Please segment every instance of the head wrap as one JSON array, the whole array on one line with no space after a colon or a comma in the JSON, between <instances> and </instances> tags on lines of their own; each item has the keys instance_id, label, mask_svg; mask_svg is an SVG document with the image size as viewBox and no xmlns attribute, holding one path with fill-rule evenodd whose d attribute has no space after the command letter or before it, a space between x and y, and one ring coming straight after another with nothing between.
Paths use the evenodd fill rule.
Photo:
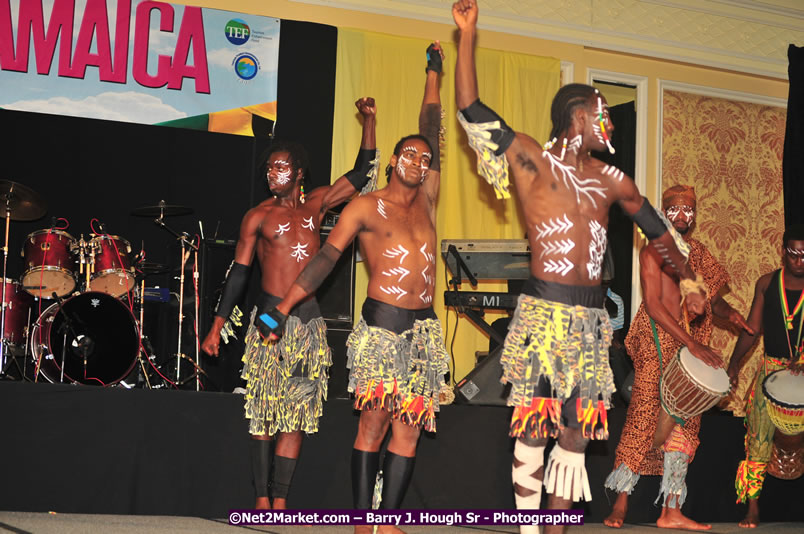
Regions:
<instances>
[{"instance_id":1,"label":"head wrap","mask_svg":"<svg viewBox=\"0 0 804 534\"><path fill-rule=\"evenodd\" d=\"M665 190L662 197L662 209L665 210L671 206L683 204L696 208L696 198L694 190L694 187L685 185L676 185Z\"/></svg>"}]
</instances>

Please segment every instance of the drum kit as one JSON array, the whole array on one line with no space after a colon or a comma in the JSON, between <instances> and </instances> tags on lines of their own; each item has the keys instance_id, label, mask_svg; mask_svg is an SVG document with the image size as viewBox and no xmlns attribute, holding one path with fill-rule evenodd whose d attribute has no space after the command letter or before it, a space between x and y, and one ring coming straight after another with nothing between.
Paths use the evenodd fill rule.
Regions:
<instances>
[{"instance_id":1,"label":"drum kit","mask_svg":"<svg viewBox=\"0 0 804 534\"><path fill-rule=\"evenodd\" d=\"M204 372L196 363L200 351L197 340L195 360L182 353L182 329L184 290L184 266L192 254L196 263L194 271L197 285L197 244L185 233L177 233L165 223L165 217L192 213L193 209L164 203L134 209L131 215L155 218L155 223L175 236L181 244L182 264L179 297L179 330L175 376L171 380L161 372L154 355L145 353L149 344L142 334L145 287L145 275L167 272L163 265L145 262L143 253L133 254L130 242L122 237L108 234L102 223L92 220L90 238L74 238L55 218L50 228L35 231L26 236L22 249L23 272L18 281L7 276L10 221L32 221L42 218L48 209L44 200L29 187L10 181L0 181L0 216L5 218L5 246L3 250L3 280L0 325L2 350L0 354L0 376L11 377L11 367L15 365L17 374L22 379L109 386L120 383L129 387L127 379L138 364L145 387L179 386L193 380L199 390ZM194 367L189 377L181 377L181 358L189 361ZM196 298L194 318L198 320L198 303ZM135 316L135 304L139 305L139 321Z\"/></svg>"}]
</instances>

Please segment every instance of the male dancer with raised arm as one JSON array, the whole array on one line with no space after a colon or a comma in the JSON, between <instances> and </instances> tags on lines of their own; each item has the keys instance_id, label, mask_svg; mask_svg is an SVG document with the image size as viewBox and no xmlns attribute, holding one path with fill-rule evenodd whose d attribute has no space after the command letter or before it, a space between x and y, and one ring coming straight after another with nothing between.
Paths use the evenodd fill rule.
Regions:
<instances>
[{"instance_id":1,"label":"male dancer with raised arm","mask_svg":"<svg viewBox=\"0 0 804 534\"><path fill-rule=\"evenodd\" d=\"M428 47L425 91L419 118L419 134L403 137L395 147L386 171L390 181L385 188L353 200L345 208L325 244L288 291L284 300L265 316L264 333L273 338L281 334L285 316L296 303L315 291L347 246L357 237L369 270L368 297L363 305L361 319L348 340L349 391L355 394L355 408L361 411L358 432L352 453L352 479L354 503L357 509L370 509L379 463L379 450L390 425L391 433L383 464L382 509L394 509L400 506L411 477L421 428L435 432L435 413L439 408L439 393L445 385L444 376L449 370L441 326L432 308L435 280L436 226L436 205L440 180L439 135L441 116L439 78L442 68L442 54L438 42ZM402 531L392 526L379 526L378 533L397 533ZM371 533L371 526L355 526L355 533Z\"/></svg>"},{"instance_id":2,"label":"male dancer with raised arm","mask_svg":"<svg viewBox=\"0 0 804 534\"><path fill-rule=\"evenodd\" d=\"M690 270L666 224L623 172L590 156L590 150L612 150L610 142L611 123L605 98L592 87L573 83L560 89L551 104L552 140L543 147L529 136L514 132L503 119L479 100L474 55L478 8L475 0L461 0L453 4L452 13L459 30L456 87L459 120L467 133L470 145L477 151L480 174L495 185L498 195L508 197L508 168L509 164L526 223L531 253L531 272L510 326L502 357L503 381L513 385L507 404L515 406L509 435L516 438L513 463L513 479L517 508L540 508L542 481L546 483L549 509L566 509L579 498L592 499L583 458L588 439L607 439L606 413L614 387L607 356L612 331L604 305L605 292L601 286L601 263L605 249L609 206L615 202L640 226L664 261L683 277L682 287L695 314L703 312L703 280ZM721 365L719 356L703 345L693 349L695 355L714 367ZM544 452L548 437L558 437L547 465L545 478ZM561 532L562 526L546 526L545 533ZM536 526L522 526L522 532L536 532Z\"/></svg>"},{"instance_id":3,"label":"male dancer with raised arm","mask_svg":"<svg viewBox=\"0 0 804 534\"><path fill-rule=\"evenodd\" d=\"M375 125L376 109L373 98L362 98L355 103L363 121L362 141L354 168L330 186L319 187L305 194L303 184L307 163L306 151L298 144L277 142L271 148L268 158L266 175L272 196L247 212L242 221L234 258L211 328L202 345L204 351L213 356L218 356L221 332L231 332L231 325L225 323L229 316L237 325L241 314L235 306L248 286L250 268L255 256L261 268L261 294L252 316L245 342L243 377L247 382L245 414L250 423L252 466L258 509L284 509L304 434L316 433L327 389L328 369L332 362L326 336L326 327L314 296L293 307L285 327L285 337L280 343L264 343L254 325L254 316L264 312L279 302L298 275L320 248L320 224L327 210L346 201L363 188L376 173ZM269 442L278 434L273 463L273 478L269 487L273 503L269 499L268 479L272 461Z\"/></svg>"}]
</instances>

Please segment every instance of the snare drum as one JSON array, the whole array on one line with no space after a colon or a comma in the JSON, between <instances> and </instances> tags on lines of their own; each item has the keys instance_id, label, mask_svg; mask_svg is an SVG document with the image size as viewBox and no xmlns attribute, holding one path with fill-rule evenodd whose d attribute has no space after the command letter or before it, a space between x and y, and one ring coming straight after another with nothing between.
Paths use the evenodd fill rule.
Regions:
<instances>
[{"instance_id":1,"label":"snare drum","mask_svg":"<svg viewBox=\"0 0 804 534\"><path fill-rule=\"evenodd\" d=\"M128 241L118 236L108 235L102 235L93 237L90 245L96 250L95 257L94 273L92 277L90 286L93 291L99 291L120 298L136 285L135 271L130 262L131 246Z\"/></svg>"},{"instance_id":2,"label":"snare drum","mask_svg":"<svg viewBox=\"0 0 804 534\"><path fill-rule=\"evenodd\" d=\"M34 300L30 294L22 290L18 282L10 279L5 279L5 289L6 293L5 298L6 303L5 320L3 331L3 337L9 345L20 348L25 345L25 341L30 313Z\"/></svg>"},{"instance_id":3,"label":"snare drum","mask_svg":"<svg viewBox=\"0 0 804 534\"><path fill-rule=\"evenodd\" d=\"M730 385L727 373L723 368L716 369L707 365L692 354L687 347L681 347L676 355L666 368L662 376L661 385L661 399L666 411L673 417L684 421L701 414L719 402L729 391Z\"/></svg>"},{"instance_id":4,"label":"snare drum","mask_svg":"<svg viewBox=\"0 0 804 534\"><path fill-rule=\"evenodd\" d=\"M797 375L786 369L771 372L765 379L762 385L763 392L766 398L768 415L776 428L784 434L791 436L804 432L804 375Z\"/></svg>"},{"instance_id":5,"label":"snare drum","mask_svg":"<svg viewBox=\"0 0 804 534\"><path fill-rule=\"evenodd\" d=\"M43 312L31 330L31 341L34 364L40 360L40 371L49 382L59 382L61 377L61 361L64 354L64 382L75 382L94 385L112 385L126 377L135 364L139 349L139 334L136 320L123 302L105 293L85 292L63 301L61 313L57 302L53 304ZM75 338L65 324L65 316L69 318ZM82 346L87 349L86 365L81 350Z\"/></svg>"},{"instance_id":6,"label":"snare drum","mask_svg":"<svg viewBox=\"0 0 804 534\"><path fill-rule=\"evenodd\" d=\"M71 251L71 246L76 240L69 234L60 230L41 230L29 234L25 241L22 252L25 270L21 279L23 289L36 297L50 299L54 292L60 297L69 294L75 289L76 283L74 272L77 266Z\"/></svg>"}]
</instances>

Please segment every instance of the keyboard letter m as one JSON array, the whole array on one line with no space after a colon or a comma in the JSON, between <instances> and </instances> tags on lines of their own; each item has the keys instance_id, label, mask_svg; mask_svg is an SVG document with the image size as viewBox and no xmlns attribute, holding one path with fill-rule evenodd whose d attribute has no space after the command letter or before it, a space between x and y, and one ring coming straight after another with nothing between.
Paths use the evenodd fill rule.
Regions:
<instances>
[{"instance_id":1,"label":"keyboard letter m","mask_svg":"<svg viewBox=\"0 0 804 534\"><path fill-rule=\"evenodd\" d=\"M495 307L500 305L500 297L497 295L483 295L483 307Z\"/></svg>"}]
</instances>

